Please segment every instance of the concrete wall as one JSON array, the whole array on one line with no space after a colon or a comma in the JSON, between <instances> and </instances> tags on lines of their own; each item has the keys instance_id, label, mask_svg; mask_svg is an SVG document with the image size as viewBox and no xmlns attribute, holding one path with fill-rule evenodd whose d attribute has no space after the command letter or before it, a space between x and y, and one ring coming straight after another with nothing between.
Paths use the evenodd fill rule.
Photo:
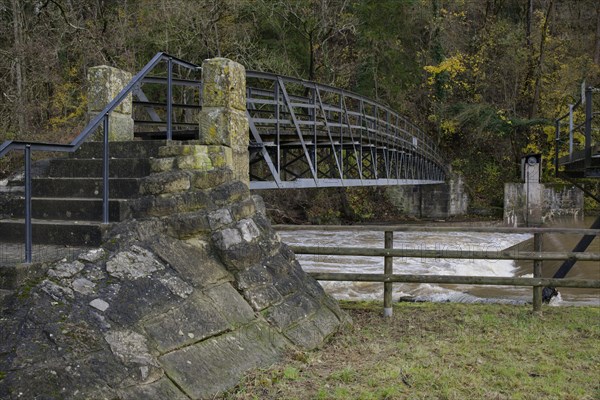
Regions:
<instances>
[{"instance_id":1,"label":"concrete wall","mask_svg":"<svg viewBox=\"0 0 600 400\"><path fill-rule=\"evenodd\" d=\"M397 186L386 188L387 199L406 215L421 218L446 218L459 215L466 215L469 202L467 194L465 193L463 177L457 174L452 174L446 183L433 185Z\"/></svg>"},{"instance_id":2,"label":"concrete wall","mask_svg":"<svg viewBox=\"0 0 600 400\"><path fill-rule=\"evenodd\" d=\"M557 217L568 217L576 219L581 219L584 215L584 195L582 191L574 186L558 185L533 184L517 183L505 183L504 212L504 223L513 226L539 225L550 222Z\"/></svg>"}]
</instances>

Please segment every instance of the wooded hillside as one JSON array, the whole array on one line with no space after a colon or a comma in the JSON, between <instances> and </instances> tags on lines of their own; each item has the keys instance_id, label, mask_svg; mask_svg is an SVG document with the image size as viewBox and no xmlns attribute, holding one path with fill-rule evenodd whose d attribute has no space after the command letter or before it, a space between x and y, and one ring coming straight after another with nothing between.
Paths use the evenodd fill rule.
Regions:
<instances>
[{"instance_id":1,"label":"wooded hillside","mask_svg":"<svg viewBox=\"0 0 600 400\"><path fill-rule=\"evenodd\" d=\"M466 174L469 191L476 204L501 206L503 182L516 179L519 158L526 152L552 153L554 128L551 120L579 98L582 80L589 85L600 84L600 2L594 0L165 0L0 0L0 140L20 138L67 142L86 124L85 76L88 67L105 63L135 72L160 50L199 64L205 58L220 56L231 58L251 69L270 71L343 87L387 103L423 127L441 144L454 168ZM0 175L6 175L9 163L0 160ZM550 162L544 168L549 177L553 171Z\"/></svg>"}]
</instances>

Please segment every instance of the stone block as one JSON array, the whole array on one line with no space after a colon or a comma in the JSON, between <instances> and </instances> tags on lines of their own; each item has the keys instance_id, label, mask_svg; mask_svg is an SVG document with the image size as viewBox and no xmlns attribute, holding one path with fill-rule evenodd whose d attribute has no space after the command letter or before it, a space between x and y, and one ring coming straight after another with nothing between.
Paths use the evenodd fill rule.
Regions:
<instances>
[{"instance_id":1,"label":"stone block","mask_svg":"<svg viewBox=\"0 0 600 400\"><path fill-rule=\"evenodd\" d=\"M155 276L147 278L139 278L135 280L127 281L120 285L112 285L114 289L104 290L99 287L98 293L111 305L104 313L110 322L118 326L132 326L169 307L169 305L181 300L166 286Z\"/></svg>"},{"instance_id":2,"label":"stone block","mask_svg":"<svg viewBox=\"0 0 600 400\"><path fill-rule=\"evenodd\" d=\"M274 306L267 310L266 317L269 322L282 329L284 329L293 324L313 314L320 306L313 298L301 292L300 292L288 298L283 302Z\"/></svg>"},{"instance_id":3,"label":"stone block","mask_svg":"<svg viewBox=\"0 0 600 400\"><path fill-rule=\"evenodd\" d=\"M204 210L212 206L210 195L202 191L194 191L190 190L185 192L142 197L136 200L131 203L133 216L135 217L160 216L170 216L176 218L178 213L184 213L193 211Z\"/></svg>"},{"instance_id":4,"label":"stone block","mask_svg":"<svg viewBox=\"0 0 600 400\"><path fill-rule=\"evenodd\" d=\"M263 198L259 195L251 195L252 199L255 205L255 206L257 213L262 214L260 215L266 216L266 207Z\"/></svg>"},{"instance_id":5,"label":"stone block","mask_svg":"<svg viewBox=\"0 0 600 400\"><path fill-rule=\"evenodd\" d=\"M311 320L304 320L285 331L284 335L293 343L304 350L313 350L322 344L324 338L322 334Z\"/></svg>"},{"instance_id":6,"label":"stone block","mask_svg":"<svg viewBox=\"0 0 600 400\"><path fill-rule=\"evenodd\" d=\"M112 101L129 82L132 78L131 74L125 71L112 67L103 65L89 68L87 73L88 87L88 92L87 96L88 102L88 111L102 111L107 104ZM131 115L132 109L132 96L130 93L114 110L119 113Z\"/></svg>"},{"instance_id":7,"label":"stone block","mask_svg":"<svg viewBox=\"0 0 600 400\"><path fill-rule=\"evenodd\" d=\"M204 61L202 65L203 99L203 106L208 107L223 107L246 111L246 79L245 68L240 64L224 58L212 58Z\"/></svg>"},{"instance_id":8,"label":"stone block","mask_svg":"<svg viewBox=\"0 0 600 400\"><path fill-rule=\"evenodd\" d=\"M172 157L159 158L151 159L150 162L152 172L164 172L174 170L198 170L205 171L213 169L211 160L207 153L197 153L195 154Z\"/></svg>"},{"instance_id":9,"label":"stone block","mask_svg":"<svg viewBox=\"0 0 600 400\"><path fill-rule=\"evenodd\" d=\"M192 155L181 156L175 157L175 162L174 166L178 169L183 170L200 170L204 171L209 170L213 168L211 160L208 154L201 153L197 153Z\"/></svg>"},{"instance_id":10,"label":"stone block","mask_svg":"<svg viewBox=\"0 0 600 400\"><path fill-rule=\"evenodd\" d=\"M159 360L167 375L190 397L195 399L206 398L212 398L219 393L234 386L246 372L254 368L267 366L279 360L288 343L282 335L265 324L257 323L245 327L230 333L224 334L161 356Z\"/></svg>"},{"instance_id":11,"label":"stone block","mask_svg":"<svg viewBox=\"0 0 600 400\"><path fill-rule=\"evenodd\" d=\"M233 203L248 198L250 194L248 186L241 182L234 180L232 182L226 183L216 187L210 190L210 196L215 205L219 205L228 206Z\"/></svg>"},{"instance_id":12,"label":"stone block","mask_svg":"<svg viewBox=\"0 0 600 400\"><path fill-rule=\"evenodd\" d=\"M317 312L308 318L301 321L297 324L292 326L284 332L284 335L296 345L301 347L306 350L311 350L323 344L325 340L339 329L340 323L335 314L325 307L321 307Z\"/></svg>"},{"instance_id":13,"label":"stone block","mask_svg":"<svg viewBox=\"0 0 600 400\"><path fill-rule=\"evenodd\" d=\"M154 243L152 249L162 260L170 265L182 278L198 288L202 288L214 284L218 282L232 280L232 276L227 272L209 251L207 247L200 247L169 237L163 236L158 238Z\"/></svg>"},{"instance_id":14,"label":"stone block","mask_svg":"<svg viewBox=\"0 0 600 400\"><path fill-rule=\"evenodd\" d=\"M213 167L218 168L222 168L227 167L231 168L233 164L233 155L231 147L221 146L214 146L208 146L208 154L210 158Z\"/></svg>"},{"instance_id":15,"label":"stone block","mask_svg":"<svg viewBox=\"0 0 600 400\"><path fill-rule=\"evenodd\" d=\"M205 290L204 292L212 301L216 309L219 310L224 317L234 329L239 326L247 324L256 318L253 310L244 299L228 282L217 286L213 286Z\"/></svg>"},{"instance_id":16,"label":"stone block","mask_svg":"<svg viewBox=\"0 0 600 400\"><path fill-rule=\"evenodd\" d=\"M158 350L163 354L169 351L186 346L227 330L231 326L228 322L221 314L212 301L205 295L199 292L194 292L185 302L166 312L151 319L144 323L144 328L151 338L157 345Z\"/></svg>"},{"instance_id":17,"label":"stone block","mask_svg":"<svg viewBox=\"0 0 600 400\"><path fill-rule=\"evenodd\" d=\"M150 160L150 167L152 172L154 173L167 172L173 170L175 167L175 157L166 157L164 158L155 158Z\"/></svg>"},{"instance_id":18,"label":"stone block","mask_svg":"<svg viewBox=\"0 0 600 400\"><path fill-rule=\"evenodd\" d=\"M144 365L156 365L157 363L154 357L149 352L146 341L146 337L134 331L126 330L121 331L110 331L105 334L104 338L109 345L112 353L125 364L132 363Z\"/></svg>"},{"instance_id":19,"label":"stone block","mask_svg":"<svg viewBox=\"0 0 600 400\"><path fill-rule=\"evenodd\" d=\"M168 157L184 156L202 154L208 154L208 146L198 145L177 144L177 142L159 148L158 153L159 157L163 158Z\"/></svg>"},{"instance_id":20,"label":"stone block","mask_svg":"<svg viewBox=\"0 0 600 400\"><path fill-rule=\"evenodd\" d=\"M124 141L130 141L134 139L134 122L130 115L113 112L109 115L109 141L113 142ZM104 137L104 131L103 124L102 122L91 136L91 141L102 142ZM88 120L92 120L97 114L97 112L88 112Z\"/></svg>"},{"instance_id":21,"label":"stone block","mask_svg":"<svg viewBox=\"0 0 600 400\"><path fill-rule=\"evenodd\" d=\"M149 251L136 245L132 245L130 250L119 252L106 263L106 269L109 275L121 279L137 279L143 277L149 277L155 272L164 269L164 265L158 261L154 255Z\"/></svg>"},{"instance_id":22,"label":"stone block","mask_svg":"<svg viewBox=\"0 0 600 400\"><path fill-rule=\"evenodd\" d=\"M222 208L209 213L208 216L209 224L211 229L216 230L225 227L233 222L232 216L230 211L226 208Z\"/></svg>"},{"instance_id":23,"label":"stone block","mask_svg":"<svg viewBox=\"0 0 600 400\"><path fill-rule=\"evenodd\" d=\"M249 198L235 203L231 205L231 212L234 219L239 220L251 217L256 213L256 208L254 200L251 198Z\"/></svg>"},{"instance_id":24,"label":"stone block","mask_svg":"<svg viewBox=\"0 0 600 400\"><path fill-rule=\"evenodd\" d=\"M251 242L260 236L261 232L253 219L248 218L239 221L236 226L239 230L241 234L243 240L247 242Z\"/></svg>"},{"instance_id":25,"label":"stone block","mask_svg":"<svg viewBox=\"0 0 600 400\"><path fill-rule=\"evenodd\" d=\"M151 175L143 179L142 183L140 185L140 194L145 195L156 195L168 193L174 193L189 190L191 186L191 176L185 171L166 171L168 172L156 173Z\"/></svg>"},{"instance_id":26,"label":"stone block","mask_svg":"<svg viewBox=\"0 0 600 400\"><path fill-rule=\"evenodd\" d=\"M243 242L231 246L224 250L219 251L219 255L221 260L230 271L239 271L261 262L263 255L260 246L254 243Z\"/></svg>"},{"instance_id":27,"label":"stone block","mask_svg":"<svg viewBox=\"0 0 600 400\"><path fill-rule=\"evenodd\" d=\"M192 171L192 186L199 189L207 189L214 188L225 183L231 182L233 179L233 175L232 171L228 168L218 168L213 170L203 171Z\"/></svg>"},{"instance_id":28,"label":"stone block","mask_svg":"<svg viewBox=\"0 0 600 400\"><path fill-rule=\"evenodd\" d=\"M233 151L233 159L231 168L234 175L234 179L239 181L243 183L247 186L249 186L250 175L249 170L249 161L248 150L244 151Z\"/></svg>"},{"instance_id":29,"label":"stone block","mask_svg":"<svg viewBox=\"0 0 600 400\"><path fill-rule=\"evenodd\" d=\"M267 267L261 264L258 264L241 271L236 274L236 285L238 289L246 289L267 284L271 284L273 280L272 276L267 269Z\"/></svg>"},{"instance_id":30,"label":"stone block","mask_svg":"<svg viewBox=\"0 0 600 400\"><path fill-rule=\"evenodd\" d=\"M251 305L256 311L260 311L275 304L280 303L283 299L279 292L272 286L257 286L259 287L250 288L243 291L245 297Z\"/></svg>"},{"instance_id":31,"label":"stone block","mask_svg":"<svg viewBox=\"0 0 600 400\"><path fill-rule=\"evenodd\" d=\"M229 109L215 108L204 106L202 110L198 115L197 120L199 124L199 140L202 144L209 145L221 145L229 147L234 151L248 151L249 137L249 126L246 111L242 111Z\"/></svg>"},{"instance_id":32,"label":"stone block","mask_svg":"<svg viewBox=\"0 0 600 400\"><path fill-rule=\"evenodd\" d=\"M190 212L188 213L179 213L172 216L164 217L163 220L167 229L167 234L173 237L181 239L186 239L200 234L204 234L210 232L207 216L205 212Z\"/></svg>"}]
</instances>

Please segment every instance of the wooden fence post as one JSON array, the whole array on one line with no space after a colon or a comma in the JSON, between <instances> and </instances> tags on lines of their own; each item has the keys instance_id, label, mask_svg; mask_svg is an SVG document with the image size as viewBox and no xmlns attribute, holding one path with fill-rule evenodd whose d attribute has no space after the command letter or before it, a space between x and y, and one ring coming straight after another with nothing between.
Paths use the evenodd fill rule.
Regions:
<instances>
[{"instance_id":1,"label":"wooden fence post","mask_svg":"<svg viewBox=\"0 0 600 400\"><path fill-rule=\"evenodd\" d=\"M384 317L391 317L393 313L392 300L393 282L384 282ZM384 256L384 274L387 276L393 276L393 256ZM385 231L384 236L384 243L385 249L393 249L393 231Z\"/></svg>"},{"instance_id":2,"label":"wooden fence post","mask_svg":"<svg viewBox=\"0 0 600 400\"><path fill-rule=\"evenodd\" d=\"M542 286L533 286L533 311L536 312L541 313L542 309ZM542 252L543 246L543 238L542 233L534 233L534 252ZM542 260L534 260L533 265L533 278L542 278Z\"/></svg>"}]
</instances>

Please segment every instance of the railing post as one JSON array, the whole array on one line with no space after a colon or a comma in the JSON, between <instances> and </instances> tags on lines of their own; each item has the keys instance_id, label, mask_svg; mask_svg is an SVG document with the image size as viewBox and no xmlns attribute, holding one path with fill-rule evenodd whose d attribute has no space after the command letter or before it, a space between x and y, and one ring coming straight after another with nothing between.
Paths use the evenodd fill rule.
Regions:
<instances>
[{"instance_id":1,"label":"railing post","mask_svg":"<svg viewBox=\"0 0 600 400\"><path fill-rule=\"evenodd\" d=\"M554 160L555 172L555 176L558 176L559 168L559 162L560 140L560 121L557 119L555 122L555 155Z\"/></svg>"},{"instance_id":2,"label":"railing post","mask_svg":"<svg viewBox=\"0 0 600 400\"><path fill-rule=\"evenodd\" d=\"M103 224L109 224L109 132L110 124L109 113L105 114L103 123L104 127L103 148L103 202L102 206L103 210L103 214L102 218Z\"/></svg>"},{"instance_id":3,"label":"railing post","mask_svg":"<svg viewBox=\"0 0 600 400\"><path fill-rule=\"evenodd\" d=\"M592 87L587 87L585 93L585 102L586 100L585 109L585 157L584 164L586 169L591 166L592 150L592 120L593 116L592 101Z\"/></svg>"},{"instance_id":4,"label":"railing post","mask_svg":"<svg viewBox=\"0 0 600 400\"><path fill-rule=\"evenodd\" d=\"M32 194L31 185L31 145L26 145L24 150L25 164L24 176L25 184L25 263L32 263L32 229L31 200Z\"/></svg>"},{"instance_id":5,"label":"railing post","mask_svg":"<svg viewBox=\"0 0 600 400\"><path fill-rule=\"evenodd\" d=\"M536 312L541 313L542 309L542 294L543 286L533 286L533 311ZM534 251L539 253L542 252L543 244L543 240L542 233L534 233ZM542 278L542 260L534 260L533 265L533 278Z\"/></svg>"},{"instance_id":6,"label":"railing post","mask_svg":"<svg viewBox=\"0 0 600 400\"><path fill-rule=\"evenodd\" d=\"M384 282L384 317L391 317L393 313L392 300L393 282ZM384 256L384 273L387 277L393 275L393 256ZM385 249L393 249L393 231L385 231L384 236L384 243Z\"/></svg>"},{"instance_id":7,"label":"railing post","mask_svg":"<svg viewBox=\"0 0 600 400\"><path fill-rule=\"evenodd\" d=\"M569 106L569 160L572 161L573 157L573 132L574 128L573 115L573 106L571 103ZM559 135L559 131L557 134L557 139ZM559 126L560 122L557 122L558 126Z\"/></svg>"},{"instance_id":8,"label":"railing post","mask_svg":"<svg viewBox=\"0 0 600 400\"><path fill-rule=\"evenodd\" d=\"M280 91L279 84L278 80L274 80L274 92L275 108L276 130L276 137L277 159L277 165L276 169L280 179L282 175L281 172L281 157L280 134Z\"/></svg>"},{"instance_id":9,"label":"railing post","mask_svg":"<svg viewBox=\"0 0 600 400\"><path fill-rule=\"evenodd\" d=\"M167 140L170 141L172 140L172 70L173 62L170 56L167 61L167 121Z\"/></svg>"}]
</instances>

